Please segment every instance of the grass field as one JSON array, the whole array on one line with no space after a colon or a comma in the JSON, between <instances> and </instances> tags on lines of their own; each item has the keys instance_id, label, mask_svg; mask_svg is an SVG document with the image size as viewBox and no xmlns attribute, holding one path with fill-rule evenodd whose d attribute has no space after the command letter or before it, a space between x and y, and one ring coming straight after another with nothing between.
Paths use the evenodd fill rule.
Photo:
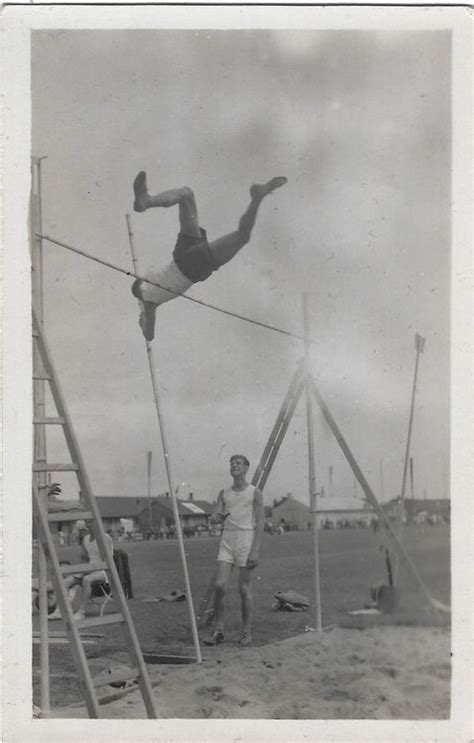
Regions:
<instances>
[{"instance_id":1,"label":"grass field","mask_svg":"<svg viewBox=\"0 0 474 743\"><path fill-rule=\"evenodd\" d=\"M132 574L134 597L129 604L142 649L173 654L193 654L188 602L168 603L144 603L143 599L159 596L184 587L177 540L156 541L119 544L128 552ZM294 589L306 595L313 606L314 566L311 532L290 532L280 536L264 535L260 563L254 575L255 609L253 627L253 641L256 646L274 642L302 633L307 626L314 626L314 611L294 613L272 611L273 596L276 591ZM350 625L349 610L362 608L370 599L369 590L372 583L387 580L384 558L380 548L382 537L367 528L319 531L320 569L323 625ZM449 526L426 527L421 534L415 526L405 529L404 544L432 595L445 603L450 603ZM218 545L218 538L201 537L184 540L194 602L197 609L214 571ZM53 709L81 698L71 655L68 646L52 646L50 654L51 676L51 702ZM415 582L405 567L401 567L398 585L401 595L401 605L397 614L386 619L392 623L413 624L434 624L440 621L428 609ZM105 663L123 650L122 631L118 628L104 628L105 637L95 646L86 646L86 653L97 670L103 668ZM236 574L231 580L227 604L226 638L229 643L237 643L239 632L239 603ZM38 646L34 646L34 703L39 704ZM62 622L50 622L51 629L62 630ZM92 606L91 613L99 610Z\"/></svg>"}]
</instances>

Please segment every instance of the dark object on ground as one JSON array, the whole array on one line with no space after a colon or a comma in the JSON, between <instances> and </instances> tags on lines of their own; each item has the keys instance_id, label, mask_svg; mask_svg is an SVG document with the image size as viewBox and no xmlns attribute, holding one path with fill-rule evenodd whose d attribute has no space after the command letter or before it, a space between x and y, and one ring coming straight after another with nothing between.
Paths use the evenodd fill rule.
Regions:
<instances>
[{"instance_id":1,"label":"dark object on ground","mask_svg":"<svg viewBox=\"0 0 474 743\"><path fill-rule=\"evenodd\" d=\"M184 592L177 590L172 590L169 595L166 595L161 598L165 601L174 602L174 601L178 602L186 600L186 596Z\"/></svg>"},{"instance_id":2,"label":"dark object on ground","mask_svg":"<svg viewBox=\"0 0 474 743\"><path fill-rule=\"evenodd\" d=\"M170 602L180 602L186 600L186 594L182 591L175 589L168 594L151 598L143 599L143 603L158 603L163 601Z\"/></svg>"},{"instance_id":3,"label":"dark object on ground","mask_svg":"<svg viewBox=\"0 0 474 743\"><path fill-rule=\"evenodd\" d=\"M276 600L271 607L275 611L291 611L295 612L307 611L310 606L309 600L302 594L290 589L290 590L284 592L280 591L274 594Z\"/></svg>"},{"instance_id":4,"label":"dark object on ground","mask_svg":"<svg viewBox=\"0 0 474 743\"><path fill-rule=\"evenodd\" d=\"M113 555L116 568L127 600L133 598L132 580L131 575L128 555L124 550L118 549L114 549Z\"/></svg>"},{"instance_id":5,"label":"dark object on ground","mask_svg":"<svg viewBox=\"0 0 474 743\"><path fill-rule=\"evenodd\" d=\"M392 613L399 607L399 592L393 584L393 574L389 551L385 548L385 557L388 579L388 585L382 584L374 584L371 588L370 592L374 607L385 613Z\"/></svg>"},{"instance_id":6,"label":"dark object on ground","mask_svg":"<svg viewBox=\"0 0 474 743\"><path fill-rule=\"evenodd\" d=\"M153 664L165 664L176 665L196 663L196 658L188 656L181 656L161 654L156 653L153 651L143 651L143 657L146 663Z\"/></svg>"},{"instance_id":7,"label":"dark object on ground","mask_svg":"<svg viewBox=\"0 0 474 743\"><path fill-rule=\"evenodd\" d=\"M378 609L384 613L392 613L399 607L399 591L392 585L376 584L371 587L371 596L374 608Z\"/></svg>"}]
</instances>

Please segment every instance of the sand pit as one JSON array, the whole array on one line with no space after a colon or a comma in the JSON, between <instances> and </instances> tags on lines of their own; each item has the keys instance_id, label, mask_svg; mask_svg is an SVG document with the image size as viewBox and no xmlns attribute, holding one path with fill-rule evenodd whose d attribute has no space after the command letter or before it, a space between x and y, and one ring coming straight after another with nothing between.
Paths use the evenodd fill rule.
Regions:
<instances>
[{"instance_id":1,"label":"sand pit","mask_svg":"<svg viewBox=\"0 0 474 743\"><path fill-rule=\"evenodd\" d=\"M436 720L449 718L450 705L450 631L445 628L382 626L360 630L335 628L319 637L313 631L272 645L240 650L235 643L224 644L215 648L203 648L203 664L179 666L148 665L162 718L223 719L380 719ZM137 719L146 717L140 695L135 691L101 707L101 718ZM53 712L53 717L86 717L85 708L71 707Z\"/></svg>"}]
</instances>

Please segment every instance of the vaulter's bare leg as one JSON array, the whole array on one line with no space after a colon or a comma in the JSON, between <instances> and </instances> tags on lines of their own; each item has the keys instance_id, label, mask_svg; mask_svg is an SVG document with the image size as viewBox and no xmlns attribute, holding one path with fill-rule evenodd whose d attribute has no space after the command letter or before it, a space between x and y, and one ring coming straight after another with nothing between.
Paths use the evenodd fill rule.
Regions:
<instances>
[{"instance_id":1,"label":"vaulter's bare leg","mask_svg":"<svg viewBox=\"0 0 474 743\"><path fill-rule=\"evenodd\" d=\"M151 208L167 208L175 205L179 205L179 211L180 233L199 238L201 234L200 232L196 202L192 189L186 186L181 188L165 191L153 196L148 193L147 186L146 173L142 170L136 177L133 185L135 197L134 206L134 211L141 212Z\"/></svg>"},{"instance_id":2,"label":"vaulter's bare leg","mask_svg":"<svg viewBox=\"0 0 474 743\"><path fill-rule=\"evenodd\" d=\"M179 188L162 192L154 196L148 193L146 173L142 170L134 180L133 186L135 199L134 204L134 211L141 212L151 208L167 208L175 205L179 206L179 215L180 233L192 237L201 238L196 202L193 191L188 187ZM154 337L156 304L143 300L140 291L140 281L136 280L132 287L132 292L141 303L142 309L139 322L146 339L150 342Z\"/></svg>"},{"instance_id":3,"label":"vaulter's bare leg","mask_svg":"<svg viewBox=\"0 0 474 743\"><path fill-rule=\"evenodd\" d=\"M288 180L284 177L277 177L272 179L265 184L255 184L250 189L251 200L247 209L240 219L238 229L233 232L214 241L209 243L209 247L218 266L223 265L232 259L241 248L249 242L252 229L255 223L258 210L263 199L274 190L284 185Z\"/></svg>"}]
</instances>

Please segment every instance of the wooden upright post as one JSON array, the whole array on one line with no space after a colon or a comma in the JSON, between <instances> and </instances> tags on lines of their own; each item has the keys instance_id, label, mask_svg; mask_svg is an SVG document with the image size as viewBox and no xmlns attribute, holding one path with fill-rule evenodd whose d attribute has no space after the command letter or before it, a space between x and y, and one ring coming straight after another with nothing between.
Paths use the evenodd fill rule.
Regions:
<instances>
[{"instance_id":1,"label":"wooden upright post","mask_svg":"<svg viewBox=\"0 0 474 743\"><path fill-rule=\"evenodd\" d=\"M33 157L31 173L32 177L31 202L30 206L31 236L32 292L32 301L39 315L39 319L43 321L43 254L42 239L37 235L42 233L42 197L41 164L44 157ZM49 658L48 617L48 598L47 593L48 571L46 558L42 545L38 539L38 581L39 603L40 653L40 706L43 714L47 715L50 711ZM38 464L46 464L46 440L45 425L34 425L34 461ZM45 385L43 379L33 379L33 409L35 418L45 418ZM39 472L34 475L38 492L43 503L47 503L47 472ZM35 377L41 376L43 369L36 343L33 343L33 371Z\"/></svg>"},{"instance_id":2,"label":"wooden upright post","mask_svg":"<svg viewBox=\"0 0 474 743\"><path fill-rule=\"evenodd\" d=\"M425 343L425 339L416 332L415 337L416 358L412 388L407 438L402 479L399 508L398 523L398 536L401 541L402 537L405 510L405 497L410 454L411 437L413 424L418 373L420 356L424 349ZM399 557L397 556L393 571L394 583L397 579L399 570Z\"/></svg>"},{"instance_id":3,"label":"wooden upright post","mask_svg":"<svg viewBox=\"0 0 474 743\"><path fill-rule=\"evenodd\" d=\"M317 498L315 464L314 447L314 421L311 362L310 357L310 325L308 303L308 294L303 294L303 315L305 346L305 361L306 383L305 387L306 399L307 425L308 455L308 472L310 505L313 539L314 571L314 618L315 628L318 632L322 632L322 620L320 586L320 575L317 514Z\"/></svg>"},{"instance_id":4,"label":"wooden upright post","mask_svg":"<svg viewBox=\"0 0 474 743\"><path fill-rule=\"evenodd\" d=\"M176 496L176 491L174 487L165 426L161 411L161 405L156 371L154 363L151 343L145 340L146 348L159 427L169 491L171 497L180 554L183 570L186 594L197 663L202 661L198 632L190 583L186 560L181 524ZM135 274L139 274L138 261L136 255L130 216L128 213L126 219L133 264Z\"/></svg>"},{"instance_id":5,"label":"wooden upright post","mask_svg":"<svg viewBox=\"0 0 474 743\"><path fill-rule=\"evenodd\" d=\"M150 532L153 528L152 524L153 522L152 514L151 491L151 469L152 455L152 451L147 451L146 455L147 463L147 488L148 504L149 524Z\"/></svg>"},{"instance_id":6,"label":"wooden upright post","mask_svg":"<svg viewBox=\"0 0 474 743\"><path fill-rule=\"evenodd\" d=\"M406 487L407 476L410 456L410 449L415 403L419 363L419 358L424 349L425 343L425 339L416 332L415 337L416 358L411 397L410 411L405 455L400 500L399 531L399 537L402 530L403 524L404 506Z\"/></svg>"}]
</instances>

